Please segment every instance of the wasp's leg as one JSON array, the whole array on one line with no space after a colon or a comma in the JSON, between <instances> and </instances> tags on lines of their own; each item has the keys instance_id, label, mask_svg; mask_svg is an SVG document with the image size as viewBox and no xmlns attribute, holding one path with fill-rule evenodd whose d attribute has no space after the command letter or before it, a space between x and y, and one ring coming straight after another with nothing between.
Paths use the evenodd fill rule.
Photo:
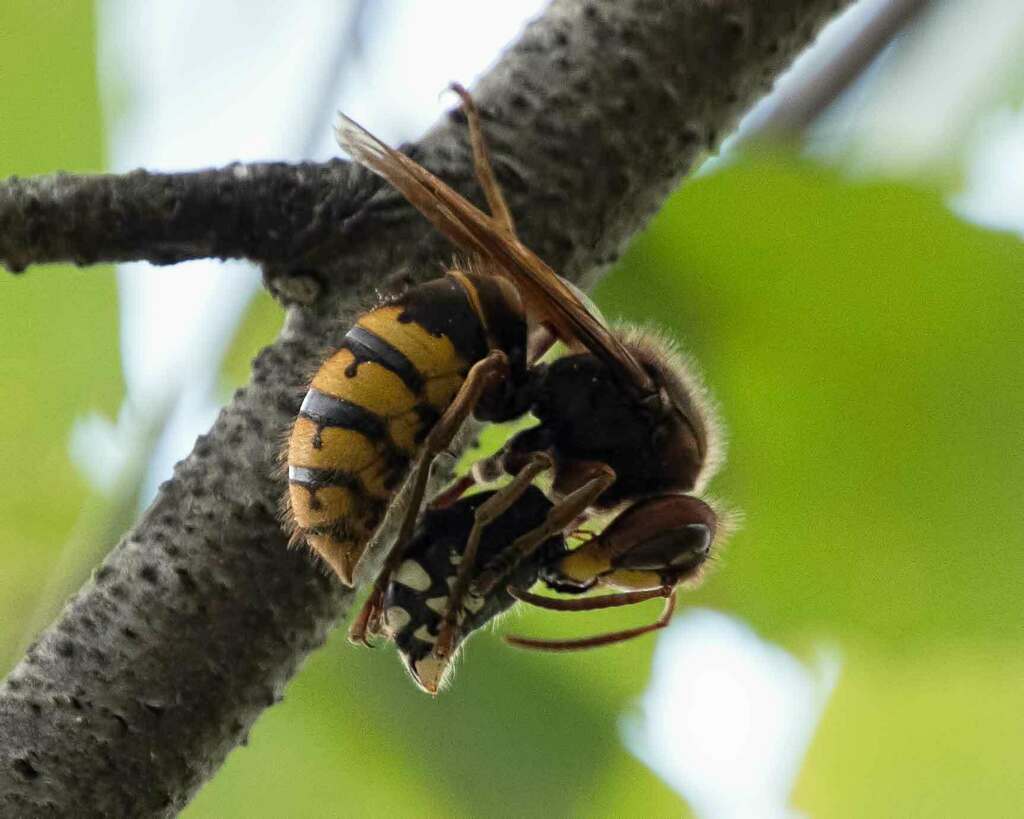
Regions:
<instances>
[{"instance_id":1,"label":"wasp's leg","mask_svg":"<svg viewBox=\"0 0 1024 819\"><path fill-rule=\"evenodd\" d=\"M448 656L451 650L456 628L476 562L479 545L483 530L515 504L529 488L535 478L543 472L553 468L554 462L550 456L542 452L534 452L526 464L514 477L512 481L498 491L476 509L473 525L467 538L465 548L460 558L458 572L452 587L441 622L437 646L441 647L439 652L435 646L435 654L441 658Z\"/></svg>"},{"instance_id":2,"label":"wasp's leg","mask_svg":"<svg viewBox=\"0 0 1024 819\"><path fill-rule=\"evenodd\" d=\"M475 171L487 201L492 216L501 230L511 237L516 237L514 221L503 194L494 174L487 147L484 139L478 110L470 93L460 84L452 83L450 87L460 98L467 120Z\"/></svg>"},{"instance_id":3,"label":"wasp's leg","mask_svg":"<svg viewBox=\"0 0 1024 819\"><path fill-rule=\"evenodd\" d=\"M375 578L370 595L349 630L349 641L368 645L366 635L378 632L384 594L391 576L401 563L412 535L428 482L430 466L434 458L448 446L476 405L487 388L494 380L507 377L509 362L503 350L493 350L483 359L474 364L453 400L426 437L422 452L409 479L412 483L409 494L409 504L398 535Z\"/></svg>"},{"instance_id":4,"label":"wasp's leg","mask_svg":"<svg viewBox=\"0 0 1024 819\"><path fill-rule=\"evenodd\" d=\"M467 474L455 480L436 495L429 503L429 508L434 509L444 509L448 508L462 498L465 493L476 485L476 481L472 474Z\"/></svg>"},{"instance_id":5,"label":"wasp's leg","mask_svg":"<svg viewBox=\"0 0 1024 819\"><path fill-rule=\"evenodd\" d=\"M607 464L594 464L591 469L592 477L553 506L542 525L522 535L492 561L492 568L480 574L473 583L475 593L485 597L507 579L509 575L547 539L569 528L577 518L597 500L604 491L614 483L615 472Z\"/></svg>"},{"instance_id":6,"label":"wasp's leg","mask_svg":"<svg viewBox=\"0 0 1024 819\"><path fill-rule=\"evenodd\" d=\"M666 627L670 621L674 610L676 598L673 588L669 588L665 605L661 614L655 622L645 626L583 638L563 640L549 640L519 637L510 635L505 637L506 642L517 647L548 651L569 651L600 647L629 640ZM620 595L608 595L608 597L617 597Z\"/></svg>"},{"instance_id":7,"label":"wasp's leg","mask_svg":"<svg viewBox=\"0 0 1024 819\"><path fill-rule=\"evenodd\" d=\"M495 566L476 578L474 585L479 596L485 596L511 575L522 561L528 557L548 539L564 530L614 482L616 473L606 464L596 464L594 468L595 474L589 481L553 506L542 525L519 537L493 561ZM460 589L457 584L449 598L446 613L434 651L435 656L444 659L450 652L455 634L454 624L457 613L461 610L463 596L468 588L468 581L458 598L455 592ZM463 556L463 562L460 566L460 580L467 559ZM469 569L464 573L468 577Z\"/></svg>"},{"instance_id":8,"label":"wasp's leg","mask_svg":"<svg viewBox=\"0 0 1024 819\"><path fill-rule=\"evenodd\" d=\"M431 501L430 507L436 509L447 508L457 501L470 489L477 485L492 483L524 466L529 460L529 455L520 452L510 458L507 449L503 448L487 458L478 459L474 462L468 474L455 480ZM529 454L544 449L543 444L528 450Z\"/></svg>"}]
</instances>

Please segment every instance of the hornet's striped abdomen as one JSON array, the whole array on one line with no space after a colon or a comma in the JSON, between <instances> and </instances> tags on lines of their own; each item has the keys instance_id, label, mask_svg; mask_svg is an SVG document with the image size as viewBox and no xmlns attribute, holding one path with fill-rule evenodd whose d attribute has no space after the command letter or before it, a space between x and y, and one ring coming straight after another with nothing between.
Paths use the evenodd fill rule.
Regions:
<instances>
[{"instance_id":1,"label":"hornet's striped abdomen","mask_svg":"<svg viewBox=\"0 0 1024 819\"><path fill-rule=\"evenodd\" d=\"M487 336L479 316L481 280L457 272L409 290L402 298L362 314L346 336L341 348L324 362L312 381L292 430L288 446L289 482L288 501L296 539L303 539L350 585L357 560L383 518L389 502L405 478L424 438L458 392L471 366L488 354Z\"/></svg>"}]
</instances>

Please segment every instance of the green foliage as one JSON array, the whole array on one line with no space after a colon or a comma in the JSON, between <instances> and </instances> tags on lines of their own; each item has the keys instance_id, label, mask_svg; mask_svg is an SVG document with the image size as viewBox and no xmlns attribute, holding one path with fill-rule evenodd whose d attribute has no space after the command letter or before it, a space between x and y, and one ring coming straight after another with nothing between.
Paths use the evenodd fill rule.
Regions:
<instances>
[{"instance_id":1,"label":"green foliage","mask_svg":"<svg viewBox=\"0 0 1024 819\"><path fill-rule=\"evenodd\" d=\"M5 625L1 647L5 656L22 645L25 624L38 604L47 575L60 560L64 543L84 534L79 522L81 507L99 505L68 457L68 441L74 419L92 411L115 416L123 393L120 367L117 300L112 269L103 266L84 271L57 267L30 271L19 277L0 275L0 393L4 394L0 410L0 553L0 610ZM101 122L95 82L91 4L42 5L24 0L12 0L0 6L0 29L4 34L0 62L3 92L0 96L0 178L53 171L58 160L65 170L95 170L103 167Z\"/></svg>"},{"instance_id":2,"label":"green foliage","mask_svg":"<svg viewBox=\"0 0 1024 819\"><path fill-rule=\"evenodd\" d=\"M226 394L230 395L230 391L246 382L248 378L252 359L267 343L277 335L283 323L283 311L265 290L261 289L255 293L236 330L231 342L225 352L221 368L221 379Z\"/></svg>"}]
</instances>

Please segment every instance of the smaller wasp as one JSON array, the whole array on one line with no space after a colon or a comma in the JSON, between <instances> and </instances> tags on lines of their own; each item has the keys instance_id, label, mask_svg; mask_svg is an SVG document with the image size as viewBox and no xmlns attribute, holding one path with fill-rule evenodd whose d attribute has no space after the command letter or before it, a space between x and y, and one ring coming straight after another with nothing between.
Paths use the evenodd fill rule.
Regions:
<instances>
[{"instance_id":1,"label":"smaller wasp","mask_svg":"<svg viewBox=\"0 0 1024 819\"><path fill-rule=\"evenodd\" d=\"M491 501L499 492L490 491L468 496L447 507L426 510L418 525L404 560L392 577L384 597L383 633L393 640L407 669L419 687L434 695L443 683L452 660L466 638L489 621L515 604L516 600L503 585L482 598L470 592L464 599L451 655L441 660L433 655L458 569L478 509ZM505 552L517 538L541 525L552 505L539 489L529 486L517 503L506 510L492 523L477 554L484 567ZM538 579L541 566L566 554L564 538L557 535L547 539L529 560L522 562L509 577L509 585L529 589Z\"/></svg>"},{"instance_id":2,"label":"smaller wasp","mask_svg":"<svg viewBox=\"0 0 1024 819\"><path fill-rule=\"evenodd\" d=\"M551 640L507 636L505 641L523 648L556 651L576 650L614 644L667 626L674 608L675 589L682 583L699 579L715 538L717 521L709 506L694 497L672 495L648 500L633 507L601 532L570 551L561 532L550 533L543 525L554 507L540 489L518 479L506 487L465 497L446 507L429 509L422 517L401 565L392 577L384 597L383 632L395 642L401 658L419 688L435 695L448 675L453 660L468 636L519 601L555 611L585 611L632 604L659 597L667 598L664 609L657 621L645 626L577 639ZM492 520L477 552L478 569L463 600L450 652L439 658L434 651L468 540L480 513ZM539 580L552 590L577 595L599 588L618 589L617 593L575 599L540 596L528 591ZM665 520L684 517L690 522L684 536L666 537ZM532 547L528 557L519 561L515 558L525 541Z\"/></svg>"}]
</instances>

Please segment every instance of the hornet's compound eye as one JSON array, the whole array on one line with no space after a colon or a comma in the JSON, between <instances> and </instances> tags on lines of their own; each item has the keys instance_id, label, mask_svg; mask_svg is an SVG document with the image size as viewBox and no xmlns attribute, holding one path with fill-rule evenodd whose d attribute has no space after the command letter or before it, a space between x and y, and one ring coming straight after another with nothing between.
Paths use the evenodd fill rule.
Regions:
<instances>
[{"instance_id":1,"label":"hornet's compound eye","mask_svg":"<svg viewBox=\"0 0 1024 819\"><path fill-rule=\"evenodd\" d=\"M657 571L669 569L688 569L697 567L707 559L713 538L713 533L708 526L698 523L692 523L677 528L661 532L635 545L615 560L616 568Z\"/></svg>"}]
</instances>

